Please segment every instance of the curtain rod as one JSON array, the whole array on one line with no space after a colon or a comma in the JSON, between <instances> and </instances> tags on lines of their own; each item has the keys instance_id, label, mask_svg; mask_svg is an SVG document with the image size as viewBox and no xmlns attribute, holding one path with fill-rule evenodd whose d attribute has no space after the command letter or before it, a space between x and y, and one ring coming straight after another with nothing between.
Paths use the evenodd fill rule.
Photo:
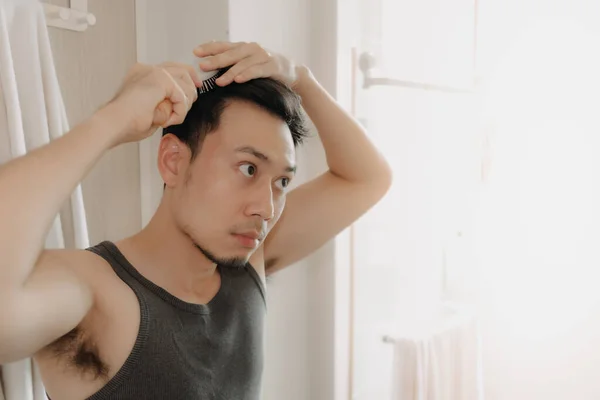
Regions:
<instances>
[{"instance_id":1,"label":"curtain rod","mask_svg":"<svg viewBox=\"0 0 600 400\"><path fill-rule=\"evenodd\" d=\"M441 85L416 82L386 77L372 77L371 72L375 65L375 58L371 53L363 52L359 58L359 68L363 74L363 88L367 89L374 86L391 86L408 88L449 93L455 93L470 94L475 92L474 88L463 88Z\"/></svg>"}]
</instances>

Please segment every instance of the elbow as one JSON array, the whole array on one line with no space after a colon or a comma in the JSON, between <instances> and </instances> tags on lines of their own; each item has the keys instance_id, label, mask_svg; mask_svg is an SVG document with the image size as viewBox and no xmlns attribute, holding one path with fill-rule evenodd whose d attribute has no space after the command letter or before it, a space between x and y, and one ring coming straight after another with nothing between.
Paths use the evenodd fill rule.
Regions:
<instances>
[{"instance_id":1,"label":"elbow","mask_svg":"<svg viewBox=\"0 0 600 400\"><path fill-rule=\"evenodd\" d=\"M384 174L385 188L385 192L387 193L391 187L393 183L393 171L391 167L387 161L384 161Z\"/></svg>"},{"instance_id":2,"label":"elbow","mask_svg":"<svg viewBox=\"0 0 600 400\"><path fill-rule=\"evenodd\" d=\"M389 191L392 186L393 182L393 171L391 167L388 162L384 159L382 159L382 164L380 168L380 172L379 172L377 181L375 182L376 186L377 193L379 194L379 198L383 198Z\"/></svg>"},{"instance_id":3,"label":"elbow","mask_svg":"<svg viewBox=\"0 0 600 400\"><path fill-rule=\"evenodd\" d=\"M358 183L362 191L369 194L367 197L371 206L377 203L383 199L392 187L393 181L393 171L391 167L385 159L381 158L377 165L369 171L368 175L365 175Z\"/></svg>"},{"instance_id":4,"label":"elbow","mask_svg":"<svg viewBox=\"0 0 600 400\"><path fill-rule=\"evenodd\" d=\"M8 311L11 311L10 306L5 303L3 298L3 310L0 314L0 365L14 362L21 358L15 356L16 344L13 325L16 323Z\"/></svg>"}]
</instances>

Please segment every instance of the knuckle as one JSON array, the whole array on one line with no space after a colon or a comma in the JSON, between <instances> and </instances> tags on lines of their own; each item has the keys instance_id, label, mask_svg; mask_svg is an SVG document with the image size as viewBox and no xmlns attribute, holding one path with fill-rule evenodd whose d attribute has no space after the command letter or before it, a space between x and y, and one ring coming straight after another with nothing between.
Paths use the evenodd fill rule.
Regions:
<instances>
[{"instance_id":1,"label":"knuckle","mask_svg":"<svg viewBox=\"0 0 600 400\"><path fill-rule=\"evenodd\" d=\"M128 77L131 78L145 74L143 73L148 70L149 66L146 65L138 62L133 65L130 69L128 73Z\"/></svg>"},{"instance_id":2,"label":"knuckle","mask_svg":"<svg viewBox=\"0 0 600 400\"><path fill-rule=\"evenodd\" d=\"M172 62L165 62L155 65L156 68L165 69L170 68L174 65L173 64Z\"/></svg>"},{"instance_id":3,"label":"knuckle","mask_svg":"<svg viewBox=\"0 0 600 400\"><path fill-rule=\"evenodd\" d=\"M153 77L157 79L163 79L168 72L165 68L156 67L152 67L152 68L149 72L152 76Z\"/></svg>"},{"instance_id":4,"label":"knuckle","mask_svg":"<svg viewBox=\"0 0 600 400\"><path fill-rule=\"evenodd\" d=\"M224 54L220 56L214 61L214 67L224 67L228 65L233 61L233 57L230 55L228 54Z\"/></svg>"},{"instance_id":5,"label":"knuckle","mask_svg":"<svg viewBox=\"0 0 600 400\"><path fill-rule=\"evenodd\" d=\"M174 64L168 64L170 65L165 65L163 69L173 75L177 75L181 74L182 70L182 68L180 65Z\"/></svg>"},{"instance_id":6,"label":"knuckle","mask_svg":"<svg viewBox=\"0 0 600 400\"><path fill-rule=\"evenodd\" d=\"M174 76L175 75L179 77L183 77L187 75L189 75L187 69L183 67L179 66L172 68L172 72Z\"/></svg>"}]
</instances>

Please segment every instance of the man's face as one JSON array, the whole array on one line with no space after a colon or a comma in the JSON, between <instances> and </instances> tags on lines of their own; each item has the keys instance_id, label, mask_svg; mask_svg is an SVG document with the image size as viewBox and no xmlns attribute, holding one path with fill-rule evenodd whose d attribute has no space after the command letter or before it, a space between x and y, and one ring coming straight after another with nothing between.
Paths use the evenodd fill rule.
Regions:
<instances>
[{"instance_id":1,"label":"man's face","mask_svg":"<svg viewBox=\"0 0 600 400\"><path fill-rule=\"evenodd\" d=\"M233 100L223 111L218 129L205 137L201 150L192 163L187 166L186 176L180 181L172 205L177 224L212 261L228 265L243 265L260 245L282 213L289 184L294 175L295 167L295 151L290 131L285 122L250 103Z\"/></svg>"}]
</instances>

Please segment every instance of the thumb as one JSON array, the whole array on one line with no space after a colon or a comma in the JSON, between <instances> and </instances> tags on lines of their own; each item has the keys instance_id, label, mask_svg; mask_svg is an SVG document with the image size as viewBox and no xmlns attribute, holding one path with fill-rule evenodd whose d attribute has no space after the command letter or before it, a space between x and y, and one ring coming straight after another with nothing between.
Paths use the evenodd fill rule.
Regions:
<instances>
[{"instance_id":1,"label":"thumb","mask_svg":"<svg viewBox=\"0 0 600 400\"><path fill-rule=\"evenodd\" d=\"M153 117L153 125L159 126L166 127L170 119L173 110L171 102L168 100L163 100L155 109Z\"/></svg>"}]
</instances>

